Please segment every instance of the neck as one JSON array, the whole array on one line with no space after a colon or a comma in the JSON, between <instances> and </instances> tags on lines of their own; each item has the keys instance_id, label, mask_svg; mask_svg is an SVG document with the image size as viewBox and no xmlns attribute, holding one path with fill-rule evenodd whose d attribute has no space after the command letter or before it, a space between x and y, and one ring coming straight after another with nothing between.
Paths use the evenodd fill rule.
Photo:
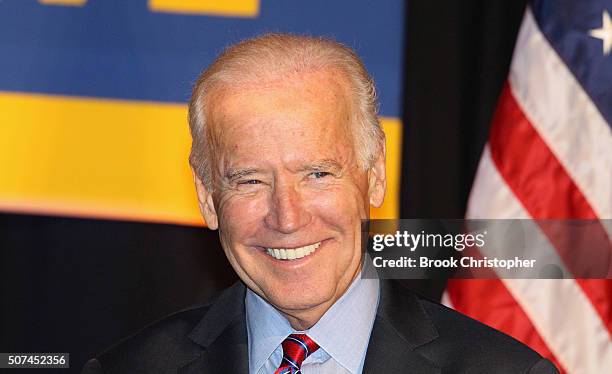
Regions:
<instances>
[{"instance_id":1,"label":"neck","mask_svg":"<svg viewBox=\"0 0 612 374\"><path fill-rule=\"evenodd\" d=\"M311 327L315 325L333 304L332 302L328 304L321 304L314 308L310 308L306 311L281 311L281 312L290 324L292 328L298 331L302 331L310 329Z\"/></svg>"}]
</instances>

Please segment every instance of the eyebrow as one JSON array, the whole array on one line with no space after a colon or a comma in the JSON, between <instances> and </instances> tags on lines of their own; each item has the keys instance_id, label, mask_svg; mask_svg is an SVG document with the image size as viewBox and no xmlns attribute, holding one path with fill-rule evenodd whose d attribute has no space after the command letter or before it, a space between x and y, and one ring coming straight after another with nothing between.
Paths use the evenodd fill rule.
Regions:
<instances>
[{"instance_id":1,"label":"eyebrow","mask_svg":"<svg viewBox=\"0 0 612 374\"><path fill-rule=\"evenodd\" d=\"M260 171L259 169L255 168L229 168L225 174L225 178L229 181L232 182L239 179L256 173Z\"/></svg>"},{"instance_id":2,"label":"eyebrow","mask_svg":"<svg viewBox=\"0 0 612 374\"><path fill-rule=\"evenodd\" d=\"M324 159L322 160L318 160L314 162L304 165L297 170L302 171L312 171L329 170L338 171L342 169L342 167L340 163L332 159Z\"/></svg>"},{"instance_id":3,"label":"eyebrow","mask_svg":"<svg viewBox=\"0 0 612 374\"><path fill-rule=\"evenodd\" d=\"M332 159L324 159L322 160L318 160L301 166L296 170L299 172L318 171L325 170L331 170L337 172L343 169L340 163ZM255 174L261 172L261 169L255 168L251 168L248 167L244 168L229 168L225 174L226 181L233 182L244 177Z\"/></svg>"}]
</instances>

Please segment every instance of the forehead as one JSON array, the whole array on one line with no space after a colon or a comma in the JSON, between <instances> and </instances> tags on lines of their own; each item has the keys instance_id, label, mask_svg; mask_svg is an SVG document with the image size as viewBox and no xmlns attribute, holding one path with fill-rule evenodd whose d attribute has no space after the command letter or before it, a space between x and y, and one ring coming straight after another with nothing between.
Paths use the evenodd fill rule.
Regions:
<instances>
[{"instance_id":1,"label":"forehead","mask_svg":"<svg viewBox=\"0 0 612 374\"><path fill-rule=\"evenodd\" d=\"M217 146L215 152L222 154L225 162L231 164L249 162L278 162L291 163L308 162L318 159L335 159L340 162L347 161L353 154L350 126L352 105L348 93L347 86L342 76L327 72L311 72L296 77L227 88L219 91L211 101L209 116Z\"/></svg>"}]
</instances>

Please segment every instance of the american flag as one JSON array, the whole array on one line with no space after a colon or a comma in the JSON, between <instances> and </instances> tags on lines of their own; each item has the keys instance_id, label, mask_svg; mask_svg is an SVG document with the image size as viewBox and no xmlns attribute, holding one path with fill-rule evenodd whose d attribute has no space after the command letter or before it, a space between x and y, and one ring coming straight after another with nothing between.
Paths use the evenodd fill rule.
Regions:
<instances>
[{"instance_id":1,"label":"american flag","mask_svg":"<svg viewBox=\"0 0 612 374\"><path fill-rule=\"evenodd\" d=\"M526 10L516 44L512 64L492 122L488 143L485 147L471 192L466 218L477 219L509 218L558 219L598 219L610 239L612 231L603 220L612 218L612 1L539 0L530 2ZM500 279L496 280L450 280L447 287L446 301L456 309L504 332L527 344L552 361L564 373L612 373L612 280L566 279L562 280Z\"/></svg>"}]
</instances>

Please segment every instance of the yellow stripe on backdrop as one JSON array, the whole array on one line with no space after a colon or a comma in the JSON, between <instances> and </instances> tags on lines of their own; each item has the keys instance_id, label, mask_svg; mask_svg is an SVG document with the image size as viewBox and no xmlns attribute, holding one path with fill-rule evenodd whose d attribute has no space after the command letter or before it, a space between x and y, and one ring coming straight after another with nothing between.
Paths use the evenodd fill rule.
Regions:
<instances>
[{"instance_id":1,"label":"yellow stripe on backdrop","mask_svg":"<svg viewBox=\"0 0 612 374\"><path fill-rule=\"evenodd\" d=\"M148 0L148 6L151 11L160 12L186 14L213 15L217 16L238 17L247 17L251 18L259 16L259 0L225 0L221 1L215 0Z\"/></svg>"},{"instance_id":2,"label":"yellow stripe on backdrop","mask_svg":"<svg viewBox=\"0 0 612 374\"><path fill-rule=\"evenodd\" d=\"M148 0L148 7L150 11L156 12L181 14L204 15L252 18L259 16L260 0L225 0L221 1L217 0ZM75 6L84 6L88 0L37 0L44 5Z\"/></svg>"},{"instance_id":3,"label":"yellow stripe on backdrop","mask_svg":"<svg viewBox=\"0 0 612 374\"><path fill-rule=\"evenodd\" d=\"M128 101L0 92L0 209L4 211L85 217L201 225L191 174L187 162L190 140L187 123L186 104ZM373 218L398 218L399 178L401 151L401 123L398 119L381 118L387 135L388 159L388 192L383 207L372 210Z\"/></svg>"},{"instance_id":4,"label":"yellow stripe on backdrop","mask_svg":"<svg viewBox=\"0 0 612 374\"><path fill-rule=\"evenodd\" d=\"M39 3L46 5L51 5L70 6L83 6L85 5L87 0L39 0Z\"/></svg>"}]
</instances>

